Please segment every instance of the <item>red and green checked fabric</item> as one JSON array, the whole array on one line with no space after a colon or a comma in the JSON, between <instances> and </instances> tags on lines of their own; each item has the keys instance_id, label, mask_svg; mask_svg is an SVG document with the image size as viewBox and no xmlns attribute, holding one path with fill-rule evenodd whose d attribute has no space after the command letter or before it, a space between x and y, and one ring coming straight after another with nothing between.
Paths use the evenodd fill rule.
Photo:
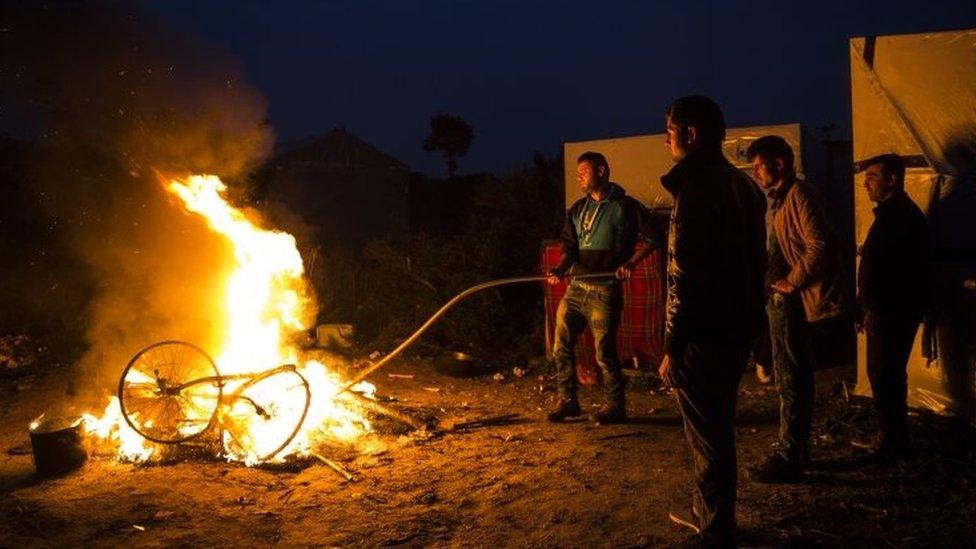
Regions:
<instances>
[{"instance_id":1,"label":"red and green checked fabric","mask_svg":"<svg viewBox=\"0 0 976 549\"><path fill-rule=\"evenodd\" d=\"M665 303L664 274L661 262L661 250L655 250L637 266L630 279L623 283L623 308L617 336L617 349L619 358L624 366L632 364L635 358L642 368L658 366L662 355L664 307ZM600 383L600 373L595 361L595 353L592 335L587 328L578 340L576 348L577 375L582 385L594 385ZM561 283L555 286L545 285L546 338L547 356L551 357L557 307L566 290L567 284ZM541 261L541 272L545 272L558 264L561 256L561 247L558 241L544 245Z\"/></svg>"}]
</instances>

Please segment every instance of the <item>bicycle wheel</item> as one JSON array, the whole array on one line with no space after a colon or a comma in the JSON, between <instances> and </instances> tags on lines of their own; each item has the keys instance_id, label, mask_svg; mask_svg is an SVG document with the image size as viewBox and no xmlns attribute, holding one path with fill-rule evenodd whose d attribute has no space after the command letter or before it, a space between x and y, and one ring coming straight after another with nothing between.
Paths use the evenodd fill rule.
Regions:
<instances>
[{"instance_id":1,"label":"bicycle wheel","mask_svg":"<svg viewBox=\"0 0 976 549\"><path fill-rule=\"evenodd\" d=\"M169 340L154 344L140 351L128 363L119 381L118 396L123 417L129 426L146 439L154 442L171 444L187 441L204 433L214 421L222 393L218 370L208 354L194 345L181 341Z\"/></svg>"},{"instance_id":2,"label":"bicycle wheel","mask_svg":"<svg viewBox=\"0 0 976 549\"><path fill-rule=\"evenodd\" d=\"M250 464L270 460L286 449L301 429L309 408L311 393L307 380L292 366L284 366L258 374L244 383L225 400L229 404L222 411L220 424L223 431L221 439L225 453L231 458Z\"/></svg>"}]
</instances>

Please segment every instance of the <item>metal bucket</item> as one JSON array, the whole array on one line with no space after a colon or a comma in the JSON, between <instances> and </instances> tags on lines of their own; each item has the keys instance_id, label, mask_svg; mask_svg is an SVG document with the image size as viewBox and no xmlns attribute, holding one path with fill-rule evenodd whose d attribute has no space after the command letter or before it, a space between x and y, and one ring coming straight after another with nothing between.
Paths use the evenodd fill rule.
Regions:
<instances>
[{"instance_id":1,"label":"metal bucket","mask_svg":"<svg viewBox=\"0 0 976 549\"><path fill-rule=\"evenodd\" d=\"M77 469L87 461L88 454L84 444L84 423L82 417L65 418L61 417L47 418L42 415L31 423L29 429L32 451L32 455L37 475L42 476L57 476Z\"/></svg>"}]
</instances>

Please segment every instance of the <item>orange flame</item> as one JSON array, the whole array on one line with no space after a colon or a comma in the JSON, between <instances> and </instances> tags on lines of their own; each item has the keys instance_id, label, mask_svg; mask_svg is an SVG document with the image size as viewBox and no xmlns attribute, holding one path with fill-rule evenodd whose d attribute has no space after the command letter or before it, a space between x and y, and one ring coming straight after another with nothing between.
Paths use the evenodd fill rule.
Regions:
<instances>
[{"instance_id":1,"label":"orange flame","mask_svg":"<svg viewBox=\"0 0 976 549\"><path fill-rule=\"evenodd\" d=\"M267 377L233 379L224 383L223 395L230 395L216 416L227 458L252 464L268 458L280 460L289 455L309 453L319 437L351 441L372 429L369 423L350 403L335 398L344 382L317 360L299 364L299 349L290 343L289 335L307 329L307 320L315 317L314 301L310 299L302 260L292 234L260 228L240 210L231 206L224 197L226 186L214 175L195 175L166 181L165 188L180 198L186 210L202 216L211 229L226 238L233 247L235 263L226 282L225 309L214 314L214 325L226 342L215 358L220 375L255 374L286 364L296 364L295 372L284 371ZM148 460L153 448L122 421L118 400L113 398L100 420L91 415L87 421L89 431L102 438L111 437L119 441L119 457L135 461ZM282 451L274 452L297 426L297 433ZM365 382L356 389L371 394L374 388Z\"/></svg>"}]
</instances>

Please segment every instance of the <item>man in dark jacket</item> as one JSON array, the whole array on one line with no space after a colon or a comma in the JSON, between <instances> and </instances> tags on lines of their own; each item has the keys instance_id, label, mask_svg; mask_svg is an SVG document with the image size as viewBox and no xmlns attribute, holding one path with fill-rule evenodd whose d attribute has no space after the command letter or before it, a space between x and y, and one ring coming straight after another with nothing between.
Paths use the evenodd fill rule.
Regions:
<instances>
[{"instance_id":1,"label":"man in dark jacket","mask_svg":"<svg viewBox=\"0 0 976 549\"><path fill-rule=\"evenodd\" d=\"M587 152L578 158L577 178L585 196L572 205L567 213L562 235L562 257L560 263L548 272L550 285L557 283L573 268L573 275L612 273L602 278L573 278L557 310L553 352L556 368L560 401L548 415L548 420L556 422L582 414L577 397L574 348L579 334L588 326L593 334L597 363L602 371L606 402L592 417L599 424L619 423L626 420L626 413L623 378L616 350L616 335L622 308L622 299L619 279L628 278L637 264L652 251L654 243L651 233L650 214L638 201L626 195L622 187L610 182L610 168L603 154Z\"/></svg>"},{"instance_id":2,"label":"man in dark jacket","mask_svg":"<svg viewBox=\"0 0 976 549\"><path fill-rule=\"evenodd\" d=\"M753 166L755 181L769 194L773 229L768 236L769 267L766 278L771 292L766 305L771 337L776 385L780 398L779 450L769 455L764 461L750 469L750 477L759 482L792 482L801 479L808 460L808 442L810 435L815 392L813 353L813 337L823 326L843 313L848 305L842 286L839 247L820 192L816 187L796 176L793 150L783 137L768 135L758 139L748 147L747 156Z\"/></svg>"},{"instance_id":3,"label":"man in dark jacket","mask_svg":"<svg viewBox=\"0 0 976 549\"><path fill-rule=\"evenodd\" d=\"M865 185L869 198L878 205L874 209L875 218L861 248L857 282L858 290L859 330L866 333L867 370L879 422L881 442L874 455L881 461L902 458L911 452L907 422L907 364L918 327L923 317L926 304L928 245L928 230L924 215L904 191L905 166L901 156L886 154L865 161Z\"/></svg>"},{"instance_id":4,"label":"man in dark jacket","mask_svg":"<svg viewBox=\"0 0 976 549\"><path fill-rule=\"evenodd\" d=\"M665 355L659 371L665 383L675 389L684 424L684 429L695 463L696 489L692 512L701 530L688 542L708 546L734 546L737 469L734 430L734 421L737 393L750 348L764 320L766 254L765 243L765 199L757 185L725 159L721 148L726 133L723 112L709 97L693 96L679 99L667 110L667 143L676 164L661 181L674 198L668 243L668 289L665 334Z\"/></svg>"}]
</instances>

